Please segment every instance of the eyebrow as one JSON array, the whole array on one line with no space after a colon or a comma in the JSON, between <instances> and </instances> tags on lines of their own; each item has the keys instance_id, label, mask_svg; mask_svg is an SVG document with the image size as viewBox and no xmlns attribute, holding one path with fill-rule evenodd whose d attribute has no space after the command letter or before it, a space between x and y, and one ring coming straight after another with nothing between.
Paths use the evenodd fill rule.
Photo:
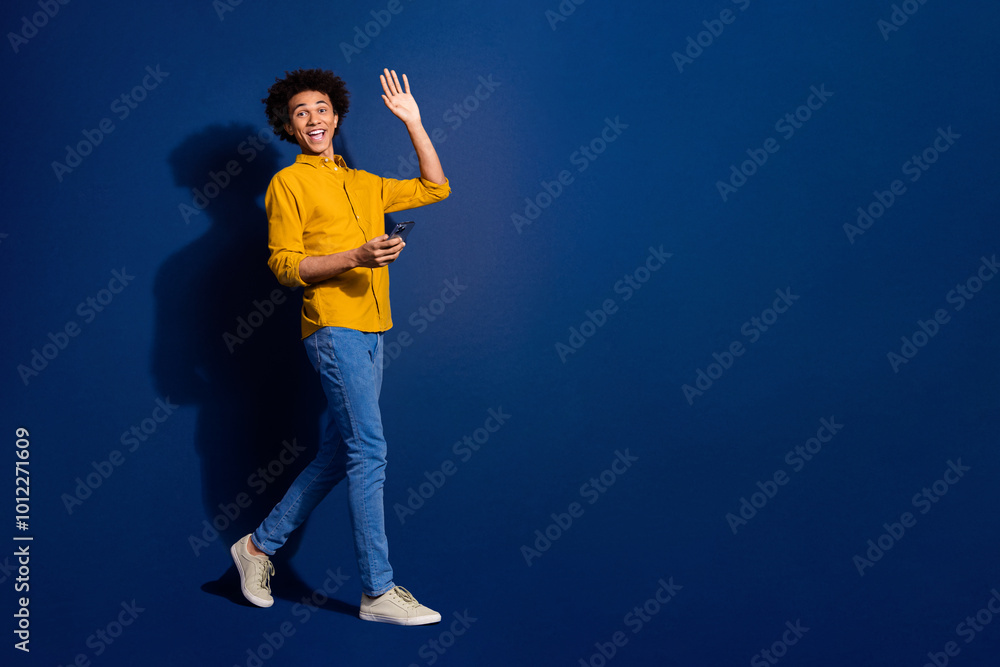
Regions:
<instances>
[{"instance_id":1,"label":"eyebrow","mask_svg":"<svg viewBox=\"0 0 1000 667\"><path fill-rule=\"evenodd\" d=\"M306 106L308 106L307 103L301 103L295 107L294 107L292 111L294 111L301 107ZM330 106L329 105L329 103L324 100L320 100L314 104L318 105L321 104Z\"/></svg>"}]
</instances>

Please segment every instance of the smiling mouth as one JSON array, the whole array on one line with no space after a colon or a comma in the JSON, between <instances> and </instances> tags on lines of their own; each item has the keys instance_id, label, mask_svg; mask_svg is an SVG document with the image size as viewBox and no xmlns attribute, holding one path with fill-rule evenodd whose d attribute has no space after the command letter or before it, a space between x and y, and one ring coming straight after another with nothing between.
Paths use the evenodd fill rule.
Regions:
<instances>
[{"instance_id":1,"label":"smiling mouth","mask_svg":"<svg viewBox=\"0 0 1000 667\"><path fill-rule=\"evenodd\" d=\"M321 141L325 136L327 130L315 130L307 133L311 141L316 142Z\"/></svg>"}]
</instances>

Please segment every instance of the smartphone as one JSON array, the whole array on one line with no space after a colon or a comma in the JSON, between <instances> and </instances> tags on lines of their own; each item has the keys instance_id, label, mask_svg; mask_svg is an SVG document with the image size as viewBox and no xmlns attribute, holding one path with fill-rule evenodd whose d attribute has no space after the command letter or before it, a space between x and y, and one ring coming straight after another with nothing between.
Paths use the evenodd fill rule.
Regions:
<instances>
[{"instance_id":1,"label":"smartphone","mask_svg":"<svg viewBox=\"0 0 1000 667\"><path fill-rule=\"evenodd\" d=\"M389 236L390 239L396 237L401 238L405 243L408 235L414 224L414 221L405 221L396 224Z\"/></svg>"}]
</instances>

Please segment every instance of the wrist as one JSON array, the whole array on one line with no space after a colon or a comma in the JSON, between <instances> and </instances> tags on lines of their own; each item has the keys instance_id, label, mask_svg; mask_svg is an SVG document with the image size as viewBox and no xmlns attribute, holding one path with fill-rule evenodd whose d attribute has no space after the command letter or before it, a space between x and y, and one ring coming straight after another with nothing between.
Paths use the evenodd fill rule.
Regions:
<instances>
[{"instance_id":1,"label":"wrist","mask_svg":"<svg viewBox=\"0 0 1000 667\"><path fill-rule=\"evenodd\" d=\"M359 256L359 249L355 248L346 252L347 266L347 270L358 268L361 264Z\"/></svg>"}]
</instances>

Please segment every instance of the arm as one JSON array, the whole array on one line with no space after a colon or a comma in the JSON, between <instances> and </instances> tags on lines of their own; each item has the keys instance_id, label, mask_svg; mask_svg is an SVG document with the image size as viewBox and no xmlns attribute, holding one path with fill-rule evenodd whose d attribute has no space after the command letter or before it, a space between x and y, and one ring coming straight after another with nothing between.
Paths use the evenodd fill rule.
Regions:
<instances>
[{"instance_id":1,"label":"arm","mask_svg":"<svg viewBox=\"0 0 1000 667\"><path fill-rule=\"evenodd\" d=\"M421 178L437 184L443 184L446 180L439 158L428 134L422 124L418 107L410 91L408 80L404 73L402 87L395 71L385 70L380 79L384 93L382 97L386 107L405 124L419 161Z\"/></svg>"},{"instance_id":2,"label":"arm","mask_svg":"<svg viewBox=\"0 0 1000 667\"><path fill-rule=\"evenodd\" d=\"M352 269L360 267L375 268L386 266L397 258L406 244L399 238L388 240L388 235L382 235L355 249L327 255L305 257L298 265L299 275L304 282L311 283L321 282Z\"/></svg>"}]
</instances>

